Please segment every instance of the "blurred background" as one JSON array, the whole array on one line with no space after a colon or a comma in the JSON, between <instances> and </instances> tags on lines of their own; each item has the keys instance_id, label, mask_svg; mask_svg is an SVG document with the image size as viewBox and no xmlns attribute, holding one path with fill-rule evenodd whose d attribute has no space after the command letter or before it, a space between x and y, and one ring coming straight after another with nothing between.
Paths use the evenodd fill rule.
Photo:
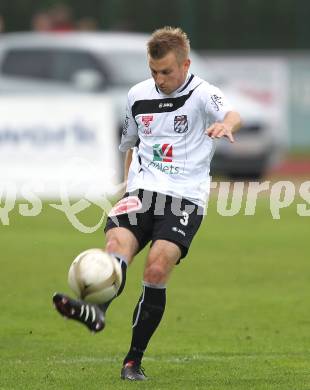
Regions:
<instances>
[{"instance_id":1,"label":"blurred background","mask_svg":"<svg viewBox=\"0 0 310 390\"><path fill-rule=\"evenodd\" d=\"M125 0L53 1L2 0L0 4L0 151L1 180L12 180L20 186L31 180L44 181L43 195L55 196L55 186L61 172L66 182L76 174L82 182L81 173L85 171L83 186L89 178L88 170L74 164L67 170L63 169L69 158L77 157L103 168L104 178L98 176L98 187L104 182L108 188L122 180L122 157L117 149L128 89L137 82L149 77L145 51L145 44L150 32L165 25L180 26L189 34L192 47L192 71L222 89L243 117L243 128L237 136L237 143L232 146L225 142L219 141L212 169L212 174L220 177L253 179L275 177L308 177L310 172L310 138L309 133L310 109L310 30L308 26L310 3L306 0L276 0L272 2L265 0L237 1L213 0L130 1L130 7ZM75 183L72 191L78 194L81 189ZM89 182L95 185L93 176Z\"/></svg>"}]
</instances>

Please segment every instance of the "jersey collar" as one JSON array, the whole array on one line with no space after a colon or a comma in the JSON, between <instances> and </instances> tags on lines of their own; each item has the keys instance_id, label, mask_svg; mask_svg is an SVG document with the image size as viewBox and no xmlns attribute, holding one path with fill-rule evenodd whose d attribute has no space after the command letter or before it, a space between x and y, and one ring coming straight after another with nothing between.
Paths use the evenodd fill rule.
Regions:
<instances>
[{"instance_id":1,"label":"jersey collar","mask_svg":"<svg viewBox=\"0 0 310 390\"><path fill-rule=\"evenodd\" d=\"M182 85L176 92L179 93L184 91L191 82L194 77L194 75L188 73L185 81Z\"/></svg>"},{"instance_id":2,"label":"jersey collar","mask_svg":"<svg viewBox=\"0 0 310 390\"><path fill-rule=\"evenodd\" d=\"M185 80L183 84L176 90L169 95L167 95L161 92L155 83L155 86L156 90L159 94L164 96L167 97L173 97L173 95L183 92L188 86L191 82L193 80L194 76L193 74L187 73L186 79Z\"/></svg>"}]
</instances>

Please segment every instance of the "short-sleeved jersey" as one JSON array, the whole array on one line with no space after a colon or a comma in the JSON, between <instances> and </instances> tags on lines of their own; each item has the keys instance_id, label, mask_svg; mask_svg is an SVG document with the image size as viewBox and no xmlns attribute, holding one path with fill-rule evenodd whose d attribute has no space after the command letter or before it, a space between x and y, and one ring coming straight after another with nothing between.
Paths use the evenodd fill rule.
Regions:
<instances>
[{"instance_id":1,"label":"short-sleeved jersey","mask_svg":"<svg viewBox=\"0 0 310 390\"><path fill-rule=\"evenodd\" d=\"M177 90L169 95L163 94L156 86L153 79L148 79L132 87L129 92L126 112L120 148L124 152L133 147L133 157L128 174L127 191L131 192L139 188L158 192L172 196L187 199L200 206L204 207L210 188L210 164L214 151L214 141L204 132L214 121L222 121L227 113L232 109L220 90L198 77L189 74L184 84Z\"/></svg>"}]
</instances>

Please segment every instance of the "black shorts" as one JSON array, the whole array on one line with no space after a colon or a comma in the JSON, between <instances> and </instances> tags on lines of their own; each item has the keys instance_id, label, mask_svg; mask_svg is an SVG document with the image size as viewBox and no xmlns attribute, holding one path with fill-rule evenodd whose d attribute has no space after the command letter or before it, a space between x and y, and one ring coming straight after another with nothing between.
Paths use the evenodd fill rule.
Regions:
<instances>
[{"instance_id":1,"label":"black shorts","mask_svg":"<svg viewBox=\"0 0 310 390\"><path fill-rule=\"evenodd\" d=\"M174 243L180 247L181 251L181 259L186 256L191 243L201 223L203 216L203 208L187 200L173 197L159 193L145 190L138 190L131 193L126 193L122 199L115 205L109 214L104 231L106 232L115 227L122 227L131 231L136 238L139 244L139 252L151 241L152 245L156 240L166 240Z\"/></svg>"}]
</instances>

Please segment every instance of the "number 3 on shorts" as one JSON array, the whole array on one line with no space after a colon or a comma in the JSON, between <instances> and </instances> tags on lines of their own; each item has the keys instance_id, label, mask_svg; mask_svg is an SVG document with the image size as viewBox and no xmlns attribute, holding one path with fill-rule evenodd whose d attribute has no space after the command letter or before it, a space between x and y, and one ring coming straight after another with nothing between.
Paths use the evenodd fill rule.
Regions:
<instances>
[{"instance_id":1,"label":"number 3 on shorts","mask_svg":"<svg viewBox=\"0 0 310 390\"><path fill-rule=\"evenodd\" d=\"M189 217L189 215L186 211L182 211L183 218L180 219L180 223L184 226L187 226Z\"/></svg>"}]
</instances>

